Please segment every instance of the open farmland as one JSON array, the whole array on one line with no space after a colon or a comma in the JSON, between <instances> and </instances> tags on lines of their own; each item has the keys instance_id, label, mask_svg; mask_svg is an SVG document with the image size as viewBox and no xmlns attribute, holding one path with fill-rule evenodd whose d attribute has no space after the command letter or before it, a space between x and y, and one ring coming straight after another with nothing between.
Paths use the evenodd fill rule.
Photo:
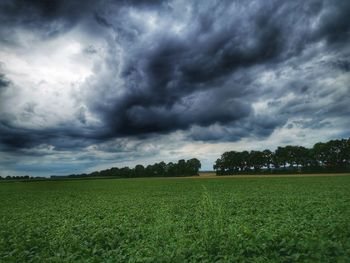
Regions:
<instances>
[{"instance_id":1,"label":"open farmland","mask_svg":"<svg viewBox=\"0 0 350 263\"><path fill-rule=\"evenodd\" d=\"M241 178L173 178L169 179L163 178L104 180L73 180L26 182L0 182L0 262L201 262L350 262L350 176L293 177Z\"/></svg>"}]
</instances>

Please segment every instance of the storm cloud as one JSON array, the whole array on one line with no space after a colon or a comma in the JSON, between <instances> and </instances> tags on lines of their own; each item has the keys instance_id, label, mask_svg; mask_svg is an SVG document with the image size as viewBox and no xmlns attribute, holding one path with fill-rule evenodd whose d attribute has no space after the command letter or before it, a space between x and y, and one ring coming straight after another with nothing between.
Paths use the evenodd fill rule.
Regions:
<instances>
[{"instance_id":1,"label":"storm cloud","mask_svg":"<svg viewBox=\"0 0 350 263\"><path fill-rule=\"evenodd\" d=\"M350 24L348 18L350 14L350 3L346 1L315 0L307 1L202 1L69 1L4 0L0 5L0 149L4 167L12 167L8 162L9 156L32 157L38 155L47 156L89 152L89 158L95 163L103 162L96 152L90 153L93 145L98 152L115 153L111 159L144 160L148 147L126 152L118 146L120 141L148 145L159 151L149 155L155 156L176 150L165 138L176 138L178 145L241 143L248 141L271 141L271 148L276 143L297 143L299 137L314 140L325 140L339 136L349 136L350 92ZM315 131L316 136L308 135Z\"/></svg>"}]
</instances>

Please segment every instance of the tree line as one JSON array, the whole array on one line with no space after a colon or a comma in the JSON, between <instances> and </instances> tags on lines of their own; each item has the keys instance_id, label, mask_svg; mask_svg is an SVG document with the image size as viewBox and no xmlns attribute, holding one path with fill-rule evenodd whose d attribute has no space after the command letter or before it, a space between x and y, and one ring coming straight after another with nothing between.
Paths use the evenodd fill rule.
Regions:
<instances>
[{"instance_id":1,"label":"tree line","mask_svg":"<svg viewBox=\"0 0 350 263\"><path fill-rule=\"evenodd\" d=\"M51 176L52 179L63 178L73 178L96 177L115 177L126 178L149 177L161 177L194 176L198 175L199 169L201 168L201 164L199 160L194 158L187 160L182 159L175 163L172 162L166 163L163 161L150 165L144 166L140 164L136 165L134 168L126 167L119 168L115 167L108 169L94 172L86 174L73 174L66 176Z\"/></svg>"},{"instance_id":2,"label":"tree line","mask_svg":"<svg viewBox=\"0 0 350 263\"><path fill-rule=\"evenodd\" d=\"M42 177L35 177L27 175L23 176L12 176L8 175L5 177L0 176L0 180L43 180L48 178Z\"/></svg>"},{"instance_id":3,"label":"tree line","mask_svg":"<svg viewBox=\"0 0 350 263\"><path fill-rule=\"evenodd\" d=\"M217 175L264 173L304 173L327 172L350 172L350 137L349 139L331 140L324 143L320 142L315 144L312 148L308 148L301 146L294 146L290 145L283 147L279 147L273 152L267 149L262 151L231 151L223 153L219 159L217 159L213 167ZM198 159L194 158L187 160L182 159L175 163L171 162L167 163L163 161L145 166L138 164L134 168L126 167L119 168L115 167L100 171L96 171L91 173L75 174L64 176L51 176L50 179L65 178L106 177L135 178L136 177L162 177L191 176L198 175L201 164ZM46 179L43 177L32 177L27 175L25 176L12 176L0 177L0 180L21 180Z\"/></svg>"},{"instance_id":4,"label":"tree line","mask_svg":"<svg viewBox=\"0 0 350 263\"><path fill-rule=\"evenodd\" d=\"M346 172L350 171L350 137L349 139L333 140L324 143L320 142L315 144L312 148L308 148L301 146L291 146L279 147L273 152L267 149L262 151L231 151L223 153L219 159L217 159L213 167L218 175L240 174L249 173L293 173L300 172L304 173L325 172Z\"/></svg>"}]
</instances>

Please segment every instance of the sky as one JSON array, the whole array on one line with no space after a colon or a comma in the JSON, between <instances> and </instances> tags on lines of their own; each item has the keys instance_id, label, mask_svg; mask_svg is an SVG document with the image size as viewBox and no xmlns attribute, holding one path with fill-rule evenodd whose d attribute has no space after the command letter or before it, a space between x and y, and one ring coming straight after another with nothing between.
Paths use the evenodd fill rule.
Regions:
<instances>
[{"instance_id":1,"label":"sky","mask_svg":"<svg viewBox=\"0 0 350 263\"><path fill-rule=\"evenodd\" d=\"M19 175L45 176L89 172L108 168L192 158L199 158L203 170L211 170L214 162L223 152L230 150L273 150L280 145L301 145L308 147L319 141L350 137L350 0L301 0L287 1L273 0L193 1L119 0L85 1L63 0L0 0L0 176Z\"/></svg>"}]
</instances>

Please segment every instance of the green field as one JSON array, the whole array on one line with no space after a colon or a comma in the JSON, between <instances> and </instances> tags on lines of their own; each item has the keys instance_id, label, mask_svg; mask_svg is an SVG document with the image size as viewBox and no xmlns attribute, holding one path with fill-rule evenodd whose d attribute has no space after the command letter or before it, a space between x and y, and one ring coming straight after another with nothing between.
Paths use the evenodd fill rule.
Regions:
<instances>
[{"instance_id":1,"label":"green field","mask_svg":"<svg viewBox=\"0 0 350 263\"><path fill-rule=\"evenodd\" d=\"M51 181L33 182L0 182L0 262L350 262L350 176L330 176L326 177L245 178L228 178L136 179Z\"/></svg>"}]
</instances>

